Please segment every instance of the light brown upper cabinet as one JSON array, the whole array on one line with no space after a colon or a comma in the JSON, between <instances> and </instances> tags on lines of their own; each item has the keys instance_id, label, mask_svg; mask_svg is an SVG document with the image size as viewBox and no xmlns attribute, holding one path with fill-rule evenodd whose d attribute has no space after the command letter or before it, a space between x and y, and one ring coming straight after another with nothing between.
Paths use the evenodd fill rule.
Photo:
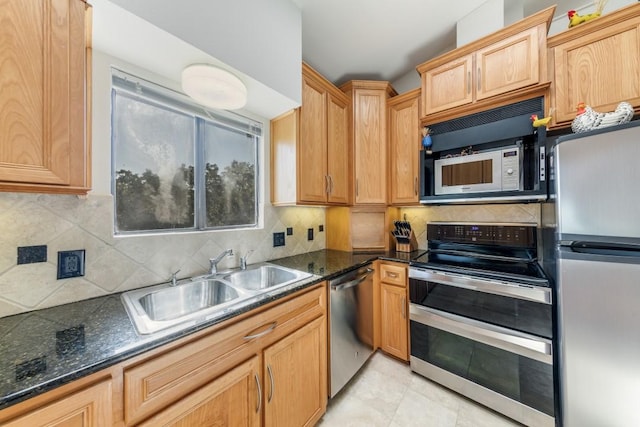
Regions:
<instances>
[{"instance_id":1,"label":"light brown upper cabinet","mask_svg":"<svg viewBox=\"0 0 640 427\"><path fill-rule=\"evenodd\" d=\"M569 126L576 115L576 107L579 102L584 102L595 110L601 112L613 111L620 101L626 101L633 105L636 111L640 111L640 4L636 3L562 32L548 39L549 57L549 75L552 80L550 109L552 108L553 123L555 127Z\"/></svg>"},{"instance_id":2,"label":"light brown upper cabinet","mask_svg":"<svg viewBox=\"0 0 640 427\"><path fill-rule=\"evenodd\" d=\"M419 124L419 112L420 90L419 88L387 100L388 109L389 151L389 204L402 206L419 204L419 154L422 136Z\"/></svg>"},{"instance_id":3,"label":"light brown upper cabinet","mask_svg":"<svg viewBox=\"0 0 640 427\"><path fill-rule=\"evenodd\" d=\"M350 164L351 154L348 136L348 99L344 94L304 62L302 68L302 106L271 121L271 203L277 205L309 204L314 205L348 205L350 200Z\"/></svg>"},{"instance_id":4,"label":"light brown upper cabinet","mask_svg":"<svg viewBox=\"0 0 640 427\"><path fill-rule=\"evenodd\" d=\"M90 189L90 150L89 123L91 9L83 0L25 0L5 2L0 9L0 38L2 45L0 52L0 191L84 194Z\"/></svg>"},{"instance_id":5,"label":"light brown upper cabinet","mask_svg":"<svg viewBox=\"0 0 640 427\"><path fill-rule=\"evenodd\" d=\"M546 35L556 6L537 13L501 30L419 65L416 70L421 74L422 98L422 123L436 123L535 96L536 93L544 92L550 84L546 80L547 71L546 50Z\"/></svg>"},{"instance_id":6,"label":"light brown upper cabinet","mask_svg":"<svg viewBox=\"0 0 640 427\"><path fill-rule=\"evenodd\" d=\"M387 99L397 94L390 84L383 81L372 81L354 80L346 83L340 87L347 95L351 101L350 108L351 139L353 148L353 168L352 181L354 198L353 205L387 205Z\"/></svg>"}]
</instances>

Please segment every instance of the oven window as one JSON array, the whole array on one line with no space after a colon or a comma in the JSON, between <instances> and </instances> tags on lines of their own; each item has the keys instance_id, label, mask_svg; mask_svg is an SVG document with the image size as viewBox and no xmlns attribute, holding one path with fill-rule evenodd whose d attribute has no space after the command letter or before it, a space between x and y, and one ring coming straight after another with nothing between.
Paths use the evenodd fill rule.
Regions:
<instances>
[{"instance_id":1,"label":"oven window","mask_svg":"<svg viewBox=\"0 0 640 427\"><path fill-rule=\"evenodd\" d=\"M442 186L455 186L492 183L493 173L492 159L487 159L487 160L468 162L457 164L446 165L442 167Z\"/></svg>"},{"instance_id":2,"label":"oven window","mask_svg":"<svg viewBox=\"0 0 640 427\"><path fill-rule=\"evenodd\" d=\"M514 330L550 339L552 338L552 305L493 294L430 282L424 280L410 279L410 301L416 304Z\"/></svg>"},{"instance_id":3,"label":"oven window","mask_svg":"<svg viewBox=\"0 0 640 427\"><path fill-rule=\"evenodd\" d=\"M553 370L551 365L497 348L411 320L410 325L411 355L456 375L552 416L554 415Z\"/></svg>"}]
</instances>

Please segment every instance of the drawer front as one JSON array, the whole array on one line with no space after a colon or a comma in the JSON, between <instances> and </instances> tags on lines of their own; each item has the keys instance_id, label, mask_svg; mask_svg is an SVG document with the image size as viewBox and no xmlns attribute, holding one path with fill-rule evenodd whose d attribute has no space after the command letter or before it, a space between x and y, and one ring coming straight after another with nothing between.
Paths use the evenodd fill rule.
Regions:
<instances>
[{"instance_id":1,"label":"drawer front","mask_svg":"<svg viewBox=\"0 0 640 427\"><path fill-rule=\"evenodd\" d=\"M127 425L137 423L207 383L257 353L270 344L294 331L302 325L326 313L326 288L323 284L286 301L280 303L208 335L191 342L177 346L165 352L124 370L124 379L125 421Z\"/></svg>"},{"instance_id":2,"label":"drawer front","mask_svg":"<svg viewBox=\"0 0 640 427\"><path fill-rule=\"evenodd\" d=\"M392 284L400 286L406 286L406 267L402 266L380 263L380 280L385 283Z\"/></svg>"}]
</instances>

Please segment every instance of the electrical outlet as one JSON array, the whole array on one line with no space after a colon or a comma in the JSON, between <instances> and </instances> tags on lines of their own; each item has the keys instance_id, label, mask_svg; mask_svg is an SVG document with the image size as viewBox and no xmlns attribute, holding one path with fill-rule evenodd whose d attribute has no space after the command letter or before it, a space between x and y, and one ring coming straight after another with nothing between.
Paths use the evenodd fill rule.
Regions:
<instances>
[{"instance_id":1,"label":"electrical outlet","mask_svg":"<svg viewBox=\"0 0 640 427\"><path fill-rule=\"evenodd\" d=\"M288 236L294 235L293 234L293 229L292 227L288 227L286 230L287 237Z\"/></svg>"},{"instance_id":2,"label":"electrical outlet","mask_svg":"<svg viewBox=\"0 0 640 427\"><path fill-rule=\"evenodd\" d=\"M309 228L308 231L307 238L310 242L311 241L314 239L314 230L313 228Z\"/></svg>"},{"instance_id":3,"label":"electrical outlet","mask_svg":"<svg viewBox=\"0 0 640 427\"><path fill-rule=\"evenodd\" d=\"M273 247L285 246L285 233L283 232L274 232L273 235Z\"/></svg>"},{"instance_id":4,"label":"electrical outlet","mask_svg":"<svg viewBox=\"0 0 640 427\"><path fill-rule=\"evenodd\" d=\"M58 251L58 263L57 278L58 280L68 278L84 276L85 272L85 249L80 250L64 251Z\"/></svg>"},{"instance_id":5,"label":"electrical outlet","mask_svg":"<svg viewBox=\"0 0 640 427\"><path fill-rule=\"evenodd\" d=\"M324 225L320 225L318 226L319 232L324 232Z\"/></svg>"}]
</instances>

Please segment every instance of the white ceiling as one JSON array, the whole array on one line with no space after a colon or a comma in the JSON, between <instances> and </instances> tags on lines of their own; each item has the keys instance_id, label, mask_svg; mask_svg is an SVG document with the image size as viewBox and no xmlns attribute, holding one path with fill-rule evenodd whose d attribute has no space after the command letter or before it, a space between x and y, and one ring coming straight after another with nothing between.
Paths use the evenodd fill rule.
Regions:
<instances>
[{"instance_id":1,"label":"white ceiling","mask_svg":"<svg viewBox=\"0 0 640 427\"><path fill-rule=\"evenodd\" d=\"M488 0L292 0L302 11L302 53L303 59L332 82L339 85L351 79L369 79L393 81L412 71L419 64L456 47L456 23ZM557 3L556 16L565 16L567 10L589 3L589 0L523 0L523 16L528 16Z\"/></svg>"},{"instance_id":2,"label":"white ceiling","mask_svg":"<svg viewBox=\"0 0 640 427\"><path fill-rule=\"evenodd\" d=\"M290 0L301 9L302 56L304 60L335 84L339 85L351 79L389 80L400 93L420 84L408 87L397 80L412 73L411 78L418 78L414 68L423 62L456 47L456 23L489 0ZM94 8L93 42L96 49L177 82L182 68L189 63L202 62L216 63L215 58L117 6L110 0L89 0ZM296 102L237 70L225 67L240 77L248 85L249 99L246 111L268 119L297 106ZM522 4L522 17L556 4L557 25L566 29L566 11L572 9L593 8L593 0L504 0L505 4ZM605 12L621 6L634 0L610 0ZM245 0L250 14L250 2L263 0Z\"/></svg>"}]
</instances>

